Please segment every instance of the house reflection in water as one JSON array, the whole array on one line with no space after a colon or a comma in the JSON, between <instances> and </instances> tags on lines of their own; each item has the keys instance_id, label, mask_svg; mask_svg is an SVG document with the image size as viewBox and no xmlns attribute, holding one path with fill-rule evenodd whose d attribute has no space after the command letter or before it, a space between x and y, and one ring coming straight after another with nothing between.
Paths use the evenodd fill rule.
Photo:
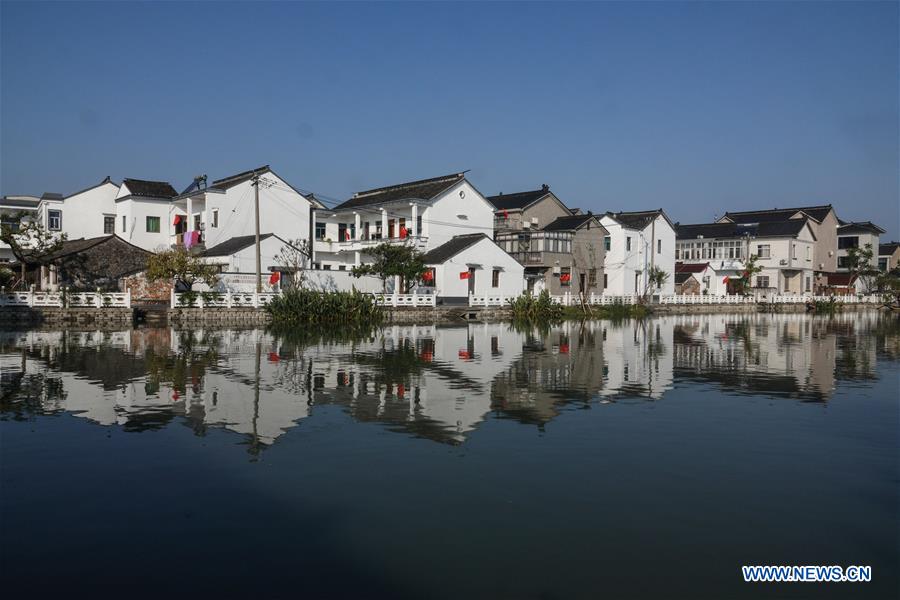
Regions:
<instances>
[{"instance_id":1,"label":"house reflection in water","mask_svg":"<svg viewBox=\"0 0 900 600\"><path fill-rule=\"evenodd\" d=\"M365 338L348 341L290 341L260 330L185 331L150 329L109 332L36 331L0 333L0 418L18 418L65 412L102 424L132 431L159 429L177 420L203 436L210 427L239 433L252 453L270 445L324 405L338 406L357 421L378 423L391 430L444 443L460 444L489 417L542 426L566 411L614 401L660 401L673 386L712 385L724 392L826 401L840 381L873 378L880 353L896 359L900 352L897 319L874 312L849 312L826 318L799 314L683 315L617 323L608 321L568 322L544 329L500 323L448 327L424 326L389 326Z\"/></svg>"}]
</instances>

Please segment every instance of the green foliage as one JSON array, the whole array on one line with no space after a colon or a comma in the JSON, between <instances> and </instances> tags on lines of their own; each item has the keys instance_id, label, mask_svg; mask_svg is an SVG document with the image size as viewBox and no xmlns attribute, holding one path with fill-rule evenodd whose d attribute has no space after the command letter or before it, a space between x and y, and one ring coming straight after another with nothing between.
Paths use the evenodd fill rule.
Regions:
<instances>
[{"instance_id":1,"label":"green foliage","mask_svg":"<svg viewBox=\"0 0 900 600\"><path fill-rule=\"evenodd\" d=\"M867 244L862 248L851 248L847 250L846 265L848 272L855 276L857 280L863 286L856 288L862 293L866 293L876 288L882 273L875 267L874 252L872 244Z\"/></svg>"},{"instance_id":2,"label":"green foliage","mask_svg":"<svg viewBox=\"0 0 900 600\"><path fill-rule=\"evenodd\" d=\"M148 279L152 281L159 280L173 280L189 290L194 283L201 282L211 286L215 285L218 279L218 267L204 262L202 258L193 254L188 250L182 247L178 247L173 249L165 250L150 257L146 274Z\"/></svg>"},{"instance_id":3,"label":"green foliage","mask_svg":"<svg viewBox=\"0 0 900 600\"><path fill-rule=\"evenodd\" d=\"M733 278L729 280L732 283L737 294L746 295L751 287L752 278L762 271L762 267L758 264L758 255L751 255L745 264L741 277L735 279Z\"/></svg>"},{"instance_id":4,"label":"green foliage","mask_svg":"<svg viewBox=\"0 0 900 600\"><path fill-rule=\"evenodd\" d=\"M640 319L650 315L651 311L646 304L625 304L621 302L615 302L617 303L599 306L591 306L591 314L587 316L581 307L570 306L565 308L563 316L567 319L580 320L587 318L618 320L634 318Z\"/></svg>"},{"instance_id":5,"label":"green foliage","mask_svg":"<svg viewBox=\"0 0 900 600\"><path fill-rule=\"evenodd\" d=\"M422 259L423 254L409 244L381 243L366 253L373 257L373 262L357 266L352 269L353 276L358 278L365 275L372 275L381 278L383 289L386 289L386 280L397 275L401 281L401 289L406 293L411 284L420 281L424 274L428 270Z\"/></svg>"},{"instance_id":6,"label":"green foliage","mask_svg":"<svg viewBox=\"0 0 900 600\"><path fill-rule=\"evenodd\" d=\"M838 301L833 297L828 300L817 300L812 303L814 311L819 314L833 314L842 311L845 303Z\"/></svg>"},{"instance_id":7,"label":"green foliage","mask_svg":"<svg viewBox=\"0 0 900 600\"><path fill-rule=\"evenodd\" d=\"M266 305L266 309L272 316L273 324L278 326L291 325L326 324L352 325L379 323L383 315L382 310L371 295L361 293L355 290L351 292L328 292L324 293L310 290L290 289L275 298Z\"/></svg>"},{"instance_id":8,"label":"green foliage","mask_svg":"<svg viewBox=\"0 0 900 600\"><path fill-rule=\"evenodd\" d=\"M7 244L13 255L21 265L21 277L20 284L24 284L24 278L26 267L31 265L44 266L51 264L54 255L60 250L67 236L63 233L49 231L24 212L20 212L10 221L19 223L18 228L6 222L0 225L0 242ZM6 285L15 280L13 276L0 274L0 285Z\"/></svg>"},{"instance_id":9,"label":"green foliage","mask_svg":"<svg viewBox=\"0 0 900 600\"><path fill-rule=\"evenodd\" d=\"M653 266L648 273L648 288L647 293L660 289L668 280L670 275L661 268L657 266Z\"/></svg>"},{"instance_id":10,"label":"green foliage","mask_svg":"<svg viewBox=\"0 0 900 600\"><path fill-rule=\"evenodd\" d=\"M544 321L559 321L563 316L563 307L553 302L549 293L547 290L543 290L538 296L534 296L526 292L516 298L508 300L514 319L521 321L537 322Z\"/></svg>"},{"instance_id":11,"label":"green foliage","mask_svg":"<svg viewBox=\"0 0 900 600\"><path fill-rule=\"evenodd\" d=\"M12 282L15 277L15 275L13 271L7 267L3 266L0 266L0 287L7 287Z\"/></svg>"},{"instance_id":12,"label":"green foliage","mask_svg":"<svg viewBox=\"0 0 900 600\"><path fill-rule=\"evenodd\" d=\"M304 275L304 269L306 269L309 263L309 258L311 254L310 249L309 241L300 238L293 240L288 240L287 244L282 247L275 259L277 264L283 268L290 275L281 281L281 289L284 290L303 287Z\"/></svg>"},{"instance_id":13,"label":"green foliage","mask_svg":"<svg viewBox=\"0 0 900 600\"><path fill-rule=\"evenodd\" d=\"M189 290L178 295L178 300L179 306L186 308L195 306L197 298L199 297L199 293L194 291Z\"/></svg>"}]
</instances>

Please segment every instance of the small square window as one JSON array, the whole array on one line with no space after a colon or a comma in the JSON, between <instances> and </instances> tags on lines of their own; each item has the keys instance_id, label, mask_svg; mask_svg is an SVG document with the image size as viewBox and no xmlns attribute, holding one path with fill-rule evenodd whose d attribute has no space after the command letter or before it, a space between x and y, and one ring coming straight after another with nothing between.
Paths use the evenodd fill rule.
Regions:
<instances>
[{"instance_id":1,"label":"small square window","mask_svg":"<svg viewBox=\"0 0 900 600\"><path fill-rule=\"evenodd\" d=\"M151 233L160 233L160 217L156 216L146 216L146 232Z\"/></svg>"},{"instance_id":2,"label":"small square window","mask_svg":"<svg viewBox=\"0 0 900 600\"><path fill-rule=\"evenodd\" d=\"M115 216L105 215L103 218L103 226L104 234L113 234L115 226Z\"/></svg>"},{"instance_id":3,"label":"small square window","mask_svg":"<svg viewBox=\"0 0 900 600\"><path fill-rule=\"evenodd\" d=\"M52 231L59 231L63 228L61 226L62 220L62 210L48 210L48 229Z\"/></svg>"}]
</instances>

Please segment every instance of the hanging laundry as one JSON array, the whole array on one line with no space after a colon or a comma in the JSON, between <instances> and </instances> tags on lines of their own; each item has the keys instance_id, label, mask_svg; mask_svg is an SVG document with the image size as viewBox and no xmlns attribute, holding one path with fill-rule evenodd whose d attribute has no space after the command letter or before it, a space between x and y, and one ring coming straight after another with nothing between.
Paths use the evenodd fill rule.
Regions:
<instances>
[{"instance_id":1,"label":"hanging laundry","mask_svg":"<svg viewBox=\"0 0 900 600\"><path fill-rule=\"evenodd\" d=\"M280 280L280 272L278 271L273 271L269 279L270 286L271 285L273 285L277 284Z\"/></svg>"},{"instance_id":2,"label":"hanging laundry","mask_svg":"<svg viewBox=\"0 0 900 600\"><path fill-rule=\"evenodd\" d=\"M191 247L192 243L192 239L191 234L193 232L187 231L185 231L182 236L184 248L188 249Z\"/></svg>"},{"instance_id":3,"label":"hanging laundry","mask_svg":"<svg viewBox=\"0 0 900 600\"><path fill-rule=\"evenodd\" d=\"M408 230L405 226L401 226L399 231L400 239L404 239L406 238L408 234Z\"/></svg>"},{"instance_id":4,"label":"hanging laundry","mask_svg":"<svg viewBox=\"0 0 900 600\"><path fill-rule=\"evenodd\" d=\"M191 246L196 245L200 243L200 235L201 235L200 231L195 230L191 232Z\"/></svg>"}]
</instances>

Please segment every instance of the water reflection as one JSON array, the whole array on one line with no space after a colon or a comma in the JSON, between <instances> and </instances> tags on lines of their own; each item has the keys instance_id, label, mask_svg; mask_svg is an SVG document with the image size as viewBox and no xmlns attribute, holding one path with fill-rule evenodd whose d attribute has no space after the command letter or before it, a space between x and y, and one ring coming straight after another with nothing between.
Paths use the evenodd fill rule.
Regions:
<instances>
[{"instance_id":1,"label":"water reflection","mask_svg":"<svg viewBox=\"0 0 900 600\"><path fill-rule=\"evenodd\" d=\"M146 329L110 332L34 331L0 333L0 379L2 419L18 419L67 412L105 426L118 426L129 431L155 430L175 423L189 426L200 437L210 428L221 428L239 434L254 454L313 416L318 405L338 405L356 420L443 443L460 444L486 419L500 418L543 427L563 411L588 408L611 402L649 402L662 400L673 386L711 386L717 391L826 402L838 384L876 378L876 361L900 357L900 321L889 315L867 312L840 314L830 318L801 315L679 315L643 321L567 323L546 329L515 327L509 324L476 324L458 327L394 326L363 337L344 341L298 340L257 330L179 331L171 329Z\"/></svg>"}]
</instances>

